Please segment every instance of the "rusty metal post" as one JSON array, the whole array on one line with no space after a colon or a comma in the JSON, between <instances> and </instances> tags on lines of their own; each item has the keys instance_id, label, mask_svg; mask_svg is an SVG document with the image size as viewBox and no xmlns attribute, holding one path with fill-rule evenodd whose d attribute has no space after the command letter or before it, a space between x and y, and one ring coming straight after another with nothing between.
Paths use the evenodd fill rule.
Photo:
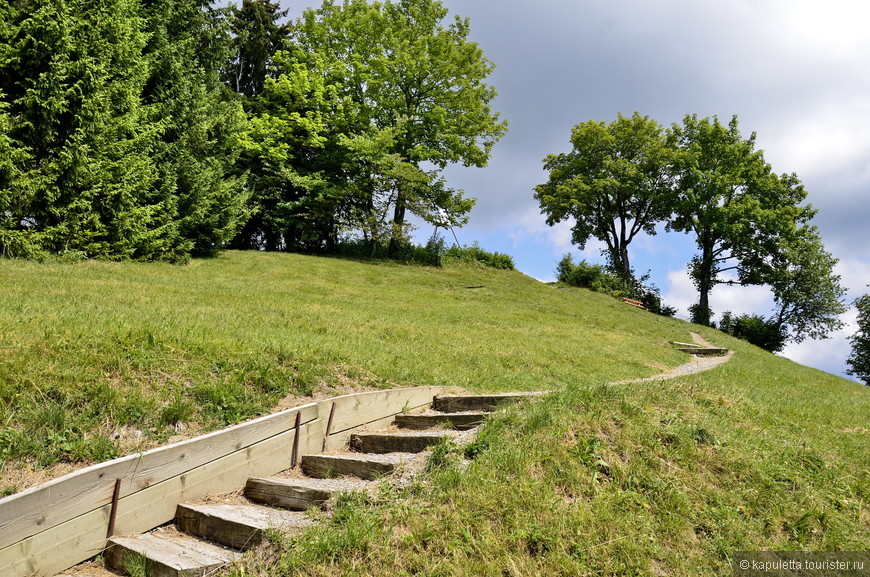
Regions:
<instances>
[{"instance_id":1,"label":"rusty metal post","mask_svg":"<svg viewBox=\"0 0 870 577\"><path fill-rule=\"evenodd\" d=\"M301 419L301 412L297 412L294 427L295 431L294 436L292 453L291 460L291 467L296 467L298 460L298 454L299 442Z\"/></svg>"},{"instance_id":2,"label":"rusty metal post","mask_svg":"<svg viewBox=\"0 0 870 577\"><path fill-rule=\"evenodd\" d=\"M331 408L329 416L325 434L323 440L322 451L326 451L328 438L331 433L333 423L333 419L336 408L336 402L332 402Z\"/></svg>"},{"instance_id":3,"label":"rusty metal post","mask_svg":"<svg viewBox=\"0 0 870 577\"><path fill-rule=\"evenodd\" d=\"M106 538L110 538L114 535L116 518L119 499L121 483L121 479L119 477L115 482L113 494L108 528Z\"/></svg>"}]
</instances>

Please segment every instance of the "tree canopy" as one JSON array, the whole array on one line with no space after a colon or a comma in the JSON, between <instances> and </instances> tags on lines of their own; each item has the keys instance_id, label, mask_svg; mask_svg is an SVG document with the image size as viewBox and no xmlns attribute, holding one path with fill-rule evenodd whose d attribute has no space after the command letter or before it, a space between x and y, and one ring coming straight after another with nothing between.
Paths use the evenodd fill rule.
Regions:
<instances>
[{"instance_id":1,"label":"tree canopy","mask_svg":"<svg viewBox=\"0 0 870 577\"><path fill-rule=\"evenodd\" d=\"M858 378L866 385L870 385L870 295L865 294L859 298L854 303L858 311L857 323L858 327L856 332L850 339L852 350L847 362L849 366L847 373Z\"/></svg>"},{"instance_id":2,"label":"tree canopy","mask_svg":"<svg viewBox=\"0 0 870 577\"><path fill-rule=\"evenodd\" d=\"M550 154L544 160L544 168L549 171L549 181L535 187L535 195L550 226L573 217L572 240L583 249L590 237L606 242L608 259L612 268L626 279L633 276L627 248L639 233L655 234L655 224L671 215L671 192L669 168L673 152L667 145L663 127L648 117L635 113L629 118L621 115L613 122L588 121L574 126L571 136L572 152L565 154Z\"/></svg>"},{"instance_id":3,"label":"tree canopy","mask_svg":"<svg viewBox=\"0 0 870 577\"><path fill-rule=\"evenodd\" d=\"M437 173L452 162L481 167L487 164L492 147L506 131L506 124L491 108L496 90L485 81L494 67L476 43L469 41L470 21L456 16L450 21L447 9L437 0L405 0L369 3L364 0L346 0L341 4L328 0L319 8L305 11L295 35L310 68L318 71L330 86L336 87L337 111L332 127L344 152L341 163L346 179L358 183L345 189L356 197L349 203L363 220L377 218L384 206L392 207L392 241L397 242L401 237L407 211L429 220L442 208L459 221L470 211L472 204L461 192L447 189Z\"/></svg>"},{"instance_id":4,"label":"tree canopy","mask_svg":"<svg viewBox=\"0 0 870 577\"><path fill-rule=\"evenodd\" d=\"M807 338L822 338L843 325L838 317L844 311L842 286L833 268L837 261L826 252L815 227L809 224L816 211L803 203L807 194L796 174L775 174L755 146L756 134L743 138L735 115L726 127L717 119L689 115L666 131L652 119L635 113L629 118L621 115L613 122L588 121L575 126L571 132L572 152L548 155L543 161L550 179L535 188L535 196L550 225L573 218L572 239L582 249L591 237L605 242L609 267L632 286L638 285L630 265L627 247L639 233L656 234L656 224L665 223L667 230L691 233L700 252L689 262L689 272L698 290L699 300L692 308L692 321L711 325L710 293L718 284L767 285L772 291L776 308L769 320L757 315L736 317L727 312L723 321L725 330L751 339L772 351L780 350L787 341L799 342Z\"/></svg>"},{"instance_id":5,"label":"tree canopy","mask_svg":"<svg viewBox=\"0 0 870 577\"><path fill-rule=\"evenodd\" d=\"M755 149L755 133L745 139L740 133L736 116L724 127L717 118L699 118L695 115L685 116L683 124L673 126L670 138L677 151L674 164L675 184L675 203L674 218L668 225L670 229L693 234L700 253L690 262L690 273L699 292L699 301L693 312L693 320L702 324L710 324L709 293L718 284L765 284L770 280L778 257L783 255L782 249L815 214L813 207L800 205L807 195L796 174L776 175L765 161L761 151Z\"/></svg>"},{"instance_id":6,"label":"tree canopy","mask_svg":"<svg viewBox=\"0 0 870 577\"><path fill-rule=\"evenodd\" d=\"M236 141L247 121L219 82L215 72L224 59L220 15L197 0L109 0L97 3L80 0L31 3L18 0L4 3L0 47L0 123L5 124L0 146L6 149L0 183L0 252L8 256L74 255L87 257L183 260L194 254L209 254L233 236L244 213L244 182L227 176L234 164Z\"/></svg>"}]
</instances>

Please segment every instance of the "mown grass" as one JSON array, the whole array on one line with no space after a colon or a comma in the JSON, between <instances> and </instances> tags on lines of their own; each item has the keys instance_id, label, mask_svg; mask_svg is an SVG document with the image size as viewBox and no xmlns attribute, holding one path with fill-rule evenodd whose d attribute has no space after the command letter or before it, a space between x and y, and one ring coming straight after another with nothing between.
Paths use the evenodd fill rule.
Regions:
<instances>
[{"instance_id":1,"label":"mown grass","mask_svg":"<svg viewBox=\"0 0 870 577\"><path fill-rule=\"evenodd\" d=\"M466 263L434 268L278 254L228 252L216 259L195 261L185 267L160 264L89 262L83 263L0 261L0 460L7 469L109 459L132 447L164 442L182 423L189 431L219 427L270 411L282 397L355 387L375 388L423 385L459 385L474 391L554 389L569 383L590 384L653 374L684 359L667 345L668 340L687 340L688 325L643 313L607 297L573 289L557 290L513 271L501 271Z\"/></svg>"},{"instance_id":2,"label":"mown grass","mask_svg":"<svg viewBox=\"0 0 870 577\"><path fill-rule=\"evenodd\" d=\"M491 419L466 453L475 455L470 468L463 470L439 450L436 466L414 487L371 501L350 498L339 503L336 517L296 538L275 539L278 556L267 563L250 561L228 573L234 577L307 575L462 576L576 575L689 576L731 575L730 558L740 550L870 550L870 446L867 416L870 412L870 389L781 359L712 331L705 331L707 338L738 351L730 362L709 372L661 382L608 386L573 381L540 401L504 411Z\"/></svg>"}]
</instances>

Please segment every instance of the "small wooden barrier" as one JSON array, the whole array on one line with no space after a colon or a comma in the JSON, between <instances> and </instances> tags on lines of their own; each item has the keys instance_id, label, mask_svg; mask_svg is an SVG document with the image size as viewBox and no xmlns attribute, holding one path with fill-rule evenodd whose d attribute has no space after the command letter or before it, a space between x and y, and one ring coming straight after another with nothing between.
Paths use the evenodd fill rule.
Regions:
<instances>
[{"instance_id":1,"label":"small wooden barrier","mask_svg":"<svg viewBox=\"0 0 870 577\"><path fill-rule=\"evenodd\" d=\"M49 577L101 553L104 548L108 531L118 535L142 533L173 520L178 503L241 489L249 476L268 476L289 468L301 454L342 446L355 429L388 425L396 414L430 405L434 396L461 391L454 387L418 387L350 394L296 407L189 440L92 466L0 500L0 574L4 577Z\"/></svg>"},{"instance_id":2,"label":"small wooden barrier","mask_svg":"<svg viewBox=\"0 0 870 577\"><path fill-rule=\"evenodd\" d=\"M623 302L628 305L633 306L640 309L646 310L646 309L642 302L640 301L623 297Z\"/></svg>"}]
</instances>

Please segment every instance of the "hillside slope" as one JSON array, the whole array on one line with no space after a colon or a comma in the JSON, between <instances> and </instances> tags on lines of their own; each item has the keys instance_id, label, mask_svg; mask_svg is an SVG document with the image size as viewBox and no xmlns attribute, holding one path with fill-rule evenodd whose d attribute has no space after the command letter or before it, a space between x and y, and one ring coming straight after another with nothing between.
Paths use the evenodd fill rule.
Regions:
<instances>
[{"instance_id":1,"label":"hillside slope","mask_svg":"<svg viewBox=\"0 0 870 577\"><path fill-rule=\"evenodd\" d=\"M459 385L474 391L536 390L651 375L685 360L666 343L688 338L687 325L643 313L610 298L584 291L557 290L520 274L465 265L439 269L280 254L229 252L214 260L198 260L187 266L106 262L60 263L0 262L0 461L6 462L3 486L8 493L28 482L19 473L63 462L78 463L105 459L166 441L181 430L185 433L227 425L269 411L286 395L301 396L354 389L422 385Z\"/></svg>"},{"instance_id":2,"label":"hillside slope","mask_svg":"<svg viewBox=\"0 0 870 577\"><path fill-rule=\"evenodd\" d=\"M183 267L126 263L0 263L0 457L4 462L4 485L20 485L21 473L60 462L82 463L166 441L184 425L186 433L225 425L272 409L286 396L301 403L304 396L360 388L453 384L475 391L554 390L546 399L495 417L467 453L475 457L469 468L459 467L459 450L445 445L424 480L372 502L352 496L340 502L329 524L278 544L275 552L233 570L235 575L530 575L727 575L736 550L870 550L870 388L779 358L719 332L633 309L612 298L582 290L552 288L517 273L464 265L435 269L289 255L233 252ZM737 352L730 361L710 371L665 381L615 385L605 383L653 375L687 360L668 341L686 341L691 330Z\"/></svg>"}]
</instances>

